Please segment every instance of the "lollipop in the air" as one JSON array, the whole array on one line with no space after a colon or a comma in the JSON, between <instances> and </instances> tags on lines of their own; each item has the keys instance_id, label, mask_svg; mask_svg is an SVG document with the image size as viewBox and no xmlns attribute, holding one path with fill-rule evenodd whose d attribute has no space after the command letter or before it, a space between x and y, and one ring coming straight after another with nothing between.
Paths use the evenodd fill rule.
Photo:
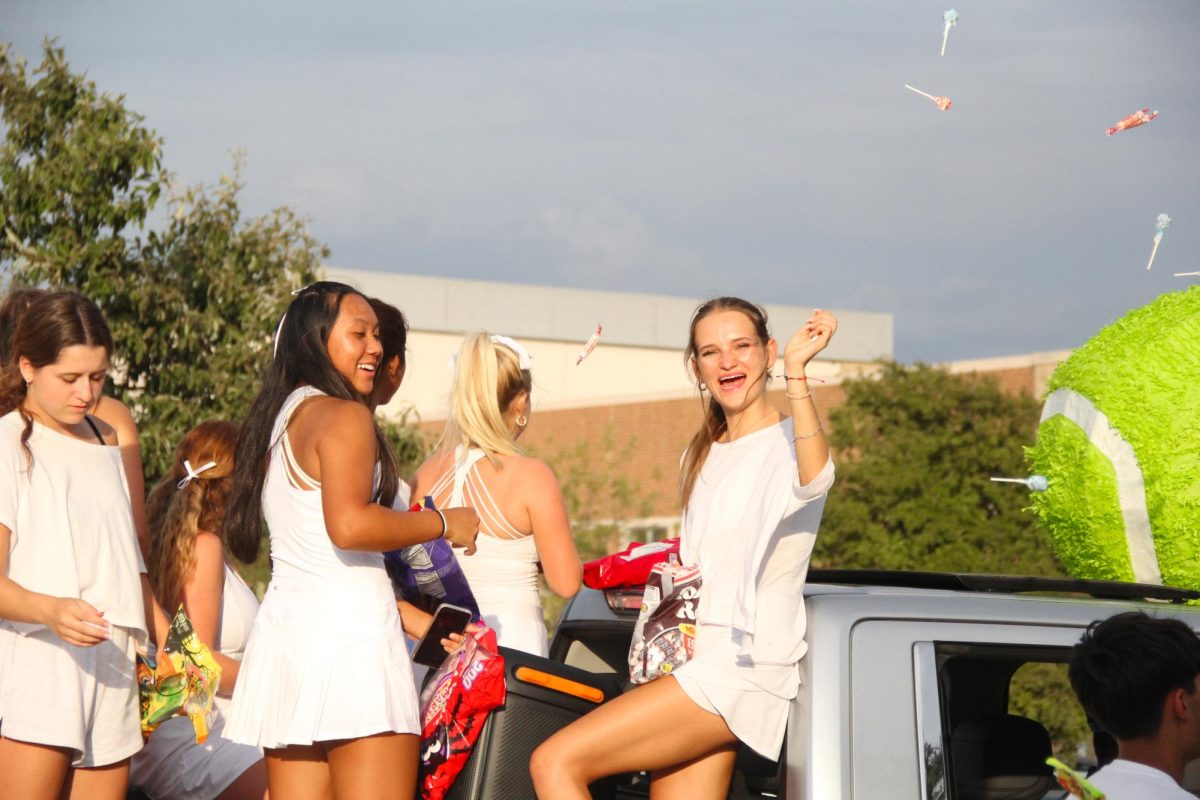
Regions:
<instances>
[{"instance_id":1,"label":"lollipop in the air","mask_svg":"<svg viewBox=\"0 0 1200 800\"><path fill-rule=\"evenodd\" d=\"M1154 242L1151 255L1147 267L1147 271L1151 268L1159 246L1166 230L1169 226L1172 220L1167 214L1161 212L1156 219Z\"/></svg>"},{"instance_id":2,"label":"lollipop in the air","mask_svg":"<svg viewBox=\"0 0 1200 800\"><path fill-rule=\"evenodd\" d=\"M580 352L577 359L577 366L590 355L597 345L600 339L602 332L602 325L598 324L595 331L585 344L583 348Z\"/></svg>"},{"instance_id":3,"label":"lollipop in the air","mask_svg":"<svg viewBox=\"0 0 1200 800\"><path fill-rule=\"evenodd\" d=\"M943 40L940 55L944 57L948 36L951 28L957 25L959 15L957 11L953 9L946 10L943 15L944 21L944 27Z\"/></svg>"},{"instance_id":4,"label":"lollipop in the air","mask_svg":"<svg viewBox=\"0 0 1200 800\"><path fill-rule=\"evenodd\" d=\"M943 96L934 96L905 83L906 88L929 99L934 102L938 109L942 111L948 110L952 105L950 98Z\"/></svg>"},{"instance_id":5,"label":"lollipop in the air","mask_svg":"<svg viewBox=\"0 0 1200 800\"><path fill-rule=\"evenodd\" d=\"M1107 128L1107 135L1111 137L1114 133L1122 131L1148 123L1157 117L1159 112L1144 108L1131 114L1117 122L1114 126Z\"/></svg>"}]
</instances>

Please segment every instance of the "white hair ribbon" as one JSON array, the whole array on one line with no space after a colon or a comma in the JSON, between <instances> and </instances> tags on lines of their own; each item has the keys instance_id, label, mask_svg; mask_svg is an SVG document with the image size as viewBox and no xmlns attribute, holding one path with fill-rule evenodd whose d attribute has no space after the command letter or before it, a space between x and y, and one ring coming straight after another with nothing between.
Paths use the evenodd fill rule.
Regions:
<instances>
[{"instance_id":1,"label":"white hair ribbon","mask_svg":"<svg viewBox=\"0 0 1200 800\"><path fill-rule=\"evenodd\" d=\"M211 461L197 468L193 469L189 461L185 459L184 464L187 475L177 483L177 489L183 489L202 473L217 466L215 461Z\"/></svg>"},{"instance_id":2,"label":"white hair ribbon","mask_svg":"<svg viewBox=\"0 0 1200 800\"><path fill-rule=\"evenodd\" d=\"M286 319L286 310L278 323L274 336L273 343L273 358L277 358L278 352L279 342L284 322Z\"/></svg>"},{"instance_id":3,"label":"white hair ribbon","mask_svg":"<svg viewBox=\"0 0 1200 800\"><path fill-rule=\"evenodd\" d=\"M490 340L493 344L501 345L511 350L518 358L519 368L523 370L531 370L533 356L517 341L507 336L501 335L491 335ZM458 352L451 354L447 365L452 373L456 371Z\"/></svg>"}]
</instances>

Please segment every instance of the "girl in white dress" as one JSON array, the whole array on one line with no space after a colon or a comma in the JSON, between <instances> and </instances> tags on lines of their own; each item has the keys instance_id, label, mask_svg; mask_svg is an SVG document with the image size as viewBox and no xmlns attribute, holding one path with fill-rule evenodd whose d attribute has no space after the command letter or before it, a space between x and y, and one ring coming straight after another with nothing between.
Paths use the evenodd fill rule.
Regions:
<instances>
[{"instance_id":1,"label":"girl in white dress","mask_svg":"<svg viewBox=\"0 0 1200 800\"><path fill-rule=\"evenodd\" d=\"M0 383L0 603L0 770L6 795L27 798L123 798L126 789L129 757L141 747L134 659L135 646L146 644L150 599L144 579L122 459L112 427L89 416L105 380L112 349L112 338L97 306L77 294L62 292L39 296L18 320Z\"/></svg>"},{"instance_id":2,"label":"girl in white dress","mask_svg":"<svg viewBox=\"0 0 1200 800\"><path fill-rule=\"evenodd\" d=\"M232 422L207 421L190 430L175 452L170 471L152 491L148 502L150 537L148 568L153 590L164 608L173 610L183 605L199 637L210 649L223 672L206 743L198 746L190 719L174 716L160 725L132 761L131 783L153 800L261 800L266 794L266 771L261 748L231 742L223 732L243 652L258 606L257 599L229 563L220 532L231 482L238 429Z\"/></svg>"},{"instance_id":3,"label":"girl in white dress","mask_svg":"<svg viewBox=\"0 0 1200 800\"><path fill-rule=\"evenodd\" d=\"M484 332L467 337L456 357L449 420L438 451L417 470L415 497L432 496L439 507L465 505L477 510L481 521L476 553L455 552L486 623L496 631L500 645L544 656L549 652L537 578L539 561L550 589L561 597L572 597L581 586L582 566L573 541L558 482L548 464L523 455L516 442L530 420L531 358L518 341Z\"/></svg>"},{"instance_id":4,"label":"girl in white dress","mask_svg":"<svg viewBox=\"0 0 1200 800\"><path fill-rule=\"evenodd\" d=\"M381 358L377 318L365 296L341 283L319 282L299 291L277 329L275 354L240 435L224 537L234 556L247 563L256 559L264 519L271 541L272 578L247 644L225 733L233 741L265 748L270 795L279 798L411 798L414 792L418 753L417 699L398 612L380 553L442 536L471 550L479 522L470 509L447 509L438 514L398 512L390 508L398 487L394 458L367 405Z\"/></svg>"},{"instance_id":5,"label":"girl in white dress","mask_svg":"<svg viewBox=\"0 0 1200 800\"><path fill-rule=\"evenodd\" d=\"M827 346L838 324L830 313L818 310L788 341L784 356L790 419L767 402L766 388L778 351L761 308L738 298L722 297L699 306L692 319L687 358L701 392L708 394L704 422L684 453L680 482L683 507L682 562L699 566L702 580L694 658L669 675L634 689L561 730L534 752L531 769L539 798L586 798L588 783L615 773L651 770L651 798L725 798L739 740L771 759L779 756L790 702L799 687L797 663L806 650L803 587L825 497L833 479L833 466L804 374L808 362Z\"/></svg>"}]
</instances>

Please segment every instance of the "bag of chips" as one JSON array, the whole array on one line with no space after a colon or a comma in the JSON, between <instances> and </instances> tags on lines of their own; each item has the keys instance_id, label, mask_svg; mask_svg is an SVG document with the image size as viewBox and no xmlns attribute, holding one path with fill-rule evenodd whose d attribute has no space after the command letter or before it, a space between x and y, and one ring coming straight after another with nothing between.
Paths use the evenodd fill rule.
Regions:
<instances>
[{"instance_id":1,"label":"bag of chips","mask_svg":"<svg viewBox=\"0 0 1200 800\"><path fill-rule=\"evenodd\" d=\"M698 567L683 567L672 560L653 565L646 581L641 609L636 623L628 657L631 681L636 684L645 683L671 673L691 658L694 652L694 647L701 575Z\"/></svg>"},{"instance_id":2,"label":"bag of chips","mask_svg":"<svg viewBox=\"0 0 1200 800\"><path fill-rule=\"evenodd\" d=\"M221 668L206 645L197 636L190 620L181 604L170 625L164 647L175 673L166 675L157 674L157 665L152 656L138 656L137 672L142 732L146 738L165 720L176 715L186 715L192 720L198 745L206 741L213 711L213 702L220 684Z\"/></svg>"},{"instance_id":3,"label":"bag of chips","mask_svg":"<svg viewBox=\"0 0 1200 800\"><path fill-rule=\"evenodd\" d=\"M448 541L439 538L434 540L383 553L385 566L397 596L422 608L435 607L443 602L469 609L473 621L480 621L481 615L472 591ZM424 510L434 510L432 498L426 495ZM414 503L409 510L414 512L423 510L421 505Z\"/></svg>"},{"instance_id":4,"label":"bag of chips","mask_svg":"<svg viewBox=\"0 0 1200 800\"><path fill-rule=\"evenodd\" d=\"M464 635L463 645L457 652L448 655L441 666L426 684L421 696L421 796L423 800L442 800L453 784L469 756L490 711L504 703L506 695L504 658L499 654L495 632L484 625Z\"/></svg>"},{"instance_id":5,"label":"bag of chips","mask_svg":"<svg viewBox=\"0 0 1200 800\"><path fill-rule=\"evenodd\" d=\"M668 560L672 554L678 556L680 549L680 539L676 537L646 544L634 542L621 551L589 562L584 565L583 581L590 589L608 589L644 585L647 581L653 566Z\"/></svg>"}]
</instances>

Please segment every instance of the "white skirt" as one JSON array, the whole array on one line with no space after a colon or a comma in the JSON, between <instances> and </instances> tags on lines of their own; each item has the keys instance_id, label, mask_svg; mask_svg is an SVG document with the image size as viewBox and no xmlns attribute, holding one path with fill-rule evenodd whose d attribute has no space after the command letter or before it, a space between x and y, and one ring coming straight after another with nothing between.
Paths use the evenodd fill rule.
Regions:
<instances>
[{"instance_id":1,"label":"white skirt","mask_svg":"<svg viewBox=\"0 0 1200 800\"><path fill-rule=\"evenodd\" d=\"M692 701L707 711L720 715L737 738L758 753L772 760L778 759L786 730L790 705L799 688L798 665L751 665L738 662L738 647L732 639L732 629L722 626L700 624L697 629L694 657L671 674Z\"/></svg>"},{"instance_id":2,"label":"white skirt","mask_svg":"<svg viewBox=\"0 0 1200 800\"><path fill-rule=\"evenodd\" d=\"M245 651L225 732L230 740L267 749L332 740L357 738L384 732L419 733L419 716L412 669L390 582L381 567L377 575L356 570L353 579L339 580L334 578L273 580L255 620Z\"/></svg>"}]
</instances>

